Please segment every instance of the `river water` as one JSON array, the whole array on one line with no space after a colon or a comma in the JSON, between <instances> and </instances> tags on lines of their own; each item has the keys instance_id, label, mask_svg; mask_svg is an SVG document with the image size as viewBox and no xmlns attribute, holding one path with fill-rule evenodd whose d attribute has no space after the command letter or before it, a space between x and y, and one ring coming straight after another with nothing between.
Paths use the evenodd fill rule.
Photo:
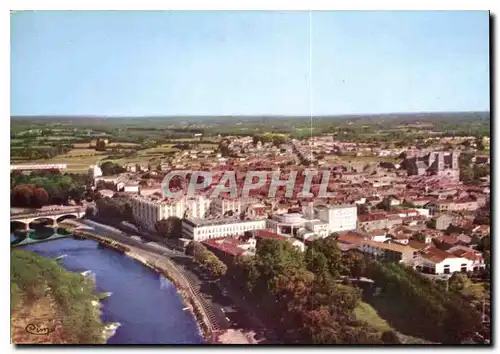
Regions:
<instances>
[{"instance_id":1,"label":"river water","mask_svg":"<svg viewBox=\"0 0 500 354\"><path fill-rule=\"evenodd\" d=\"M201 344L203 341L193 315L188 311L183 310L186 306L178 294L175 287L166 279L133 259L110 249L98 247L98 243L90 240L77 240L70 237L21 246L23 249L32 251L44 257L54 258L63 255L67 255L59 262L65 269L75 272L91 271L96 280L96 287L98 292L112 292L112 296L102 300L102 322L118 322L122 325L117 329L115 335L108 340L108 344Z\"/></svg>"}]
</instances>

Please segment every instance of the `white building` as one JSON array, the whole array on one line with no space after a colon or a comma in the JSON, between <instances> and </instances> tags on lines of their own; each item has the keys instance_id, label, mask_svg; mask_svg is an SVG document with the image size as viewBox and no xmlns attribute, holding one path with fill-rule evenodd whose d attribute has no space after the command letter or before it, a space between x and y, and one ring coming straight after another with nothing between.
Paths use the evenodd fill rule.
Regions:
<instances>
[{"instance_id":1,"label":"white building","mask_svg":"<svg viewBox=\"0 0 500 354\"><path fill-rule=\"evenodd\" d=\"M191 198L184 197L178 200L164 199L151 197L135 196L130 201L134 219L144 227L151 231L155 231L155 226L157 222L163 219L166 219L171 216L175 216L182 219L185 216L195 218L203 218L205 217L210 205L210 200L202 196Z\"/></svg>"},{"instance_id":2,"label":"white building","mask_svg":"<svg viewBox=\"0 0 500 354\"><path fill-rule=\"evenodd\" d=\"M479 253L471 251L460 250L460 246L453 248L446 252L435 247L430 247L420 252L414 261L413 264L416 269L424 273L435 274L451 274L455 272L471 272L485 267L484 261L482 257Z\"/></svg>"},{"instance_id":3,"label":"white building","mask_svg":"<svg viewBox=\"0 0 500 354\"><path fill-rule=\"evenodd\" d=\"M305 228L308 230L313 232L314 234L323 238L327 237L329 234L329 224L325 222L318 219L313 219L311 220L307 220L305 224Z\"/></svg>"},{"instance_id":4,"label":"white building","mask_svg":"<svg viewBox=\"0 0 500 354\"><path fill-rule=\"evenodd\" d=\"M103 176L102 175L102 171L99 166L95 165L90 165L88 171L88 175L90 179L94 180L95 178Z\"/></svg>"},{"instance_id":5,"label":"white building","mask_svg":"<svg viewBox=\"0 0 500 354\"><path fill-rule=\"evenodd\" d=\"M340 232L344 231L355 230L357 227L357 209L356 205L330 205L328 206L319 206L315 207L315 216L319 219L325 222L329 225L329 234L336 232Z\"/></svg>"},{"instance_id":6,"label":"white building","mask_svg":"<svg viewBox=\"0 0 500 354\"><path fill-rule=\"evenodd\" d=\"M223 216L227 213L231 211L236 215L242 212L245 205L240 198L225 198L219 197L221 198L216 198L212 200L210 207L211 213L214 215L218 215Z\"/></svg>"},{"instance_id":7,"label":"white building","mask_svg":"<svg viewBox=\"0 0 500 354\"><path fill-rule=\"evenodd\" d=\"M243 235L245 231L251 231L265 228L265 220L241 220L233 218L227 219L208 219L190 218L188 219L184 219L182 223L182 234L183 238L190 239L196 241L201 241L209 239L232 236Z\"/></svg>"},{"instance_id":8,"label":"white building","mask_svg":"<svg viewBox=\"0 0 500 354\"><path fill-rule=\"evenodd\" d=\"M125 183L123 187L123 191L129 193L135 193L139 194L139 188L140 190L139 183L135 182L133 183Z\"/></svg>"},{"instance_id":9,"label":"white building","mask_svg":"<svg viewBox=\"0 0 500 354\"><path fill-rule=\"evenodd\" d=\"M274 215L271 219L267 219L266 224L266 228L270 229L274 232L281 235L295 235L299 229L304 228L306 223L308 220L304 219L301 214L297 213L288 213L284 214L280 214Z\"/></svg>"}]
</instances>

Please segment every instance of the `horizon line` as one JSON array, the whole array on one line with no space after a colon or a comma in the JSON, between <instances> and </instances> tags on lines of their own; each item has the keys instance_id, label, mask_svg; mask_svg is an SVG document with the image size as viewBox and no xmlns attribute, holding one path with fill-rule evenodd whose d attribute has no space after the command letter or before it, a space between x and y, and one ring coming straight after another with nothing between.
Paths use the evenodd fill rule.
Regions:
<instances>
[{"instance_id":1,"label":"horizon line","mask_svg":"<svg viewBox=\"0 0 500 354\"><path fill-rule=\"evenodd\" d=\"M57 118L177 118L181 117L192 118L204 117L215 118L252 117L288 117L292 118L301 117L307 118L312 116L308 114L272 114L260 113L258 114L186 114L164 115L160 114L146 115L121 115L87 114L39 114L17 115L10 115L11 118L34 118L38 117ZM471 110L469 111L423 111L401 112L366 113L352 113L322 114L312 115L314 117L347 117L370 116L395 115L406 115L429 114L443 114L478 113L491 113L491 110Z\"/></svg>"}]
</instances>

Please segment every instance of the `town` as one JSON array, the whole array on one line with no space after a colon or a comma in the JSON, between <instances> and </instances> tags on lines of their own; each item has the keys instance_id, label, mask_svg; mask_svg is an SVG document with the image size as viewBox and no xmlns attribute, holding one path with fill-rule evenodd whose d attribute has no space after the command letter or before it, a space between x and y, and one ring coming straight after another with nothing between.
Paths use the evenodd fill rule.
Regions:
<instances>
[{"instance_id":1,"label":"town","mask_svg":"<svg viewBox=\"0 0 500 354\"><path fill-rule=\"evenodd\" d=\"M492 141L492 11L323 11L311 10L256 11L10 11L10 306L11 342L15 345L281 345L398 346L413 345L493 346L492 337Z\"/></svg>"},{"instance_id":2,"label":"town","mask_svg":"<svg viewBox=\"0 0 500 354\"><path fill-rule=\"evenodd\" d=\"M86 207L86 218L114 226L137 235L148 235L171 249L193 255L211 253L213 258L204 269L217 278L239 275L238 268L243 259L259 257L259 244L266 240L285 243L306 256L322 240L333 240L341 255L338 262L345 263L345 258L361 256L366 267L389 263L397 264L414 270L440 288L456 281L457 274L465 275L470 288L461 290L481 316L474 328L489 327L489 302L486 288L474 296L466 293L489 282L490 256L490 179L489 136L449 136L431 137L407 146L383 142L346 142L332 134L296 139L280 133L261 136L226 136L217 138L218 144L209 150L201 144L191 144L177 151L170 152L155 164L102 162L88 166L85 191L76 199ZM26 173L64 173L68 165L60 160L58 164L25 164L11 165L11 172L18 178L26 178ZM370 271L351 270L341 274L360 279L369 279ZM13 206L22 199L23 185L13 188ZM98 138L89 147L121 144L108 139ZM483 330L478 330L459 339L488 338ZM194 133L195 142L204 141L201 133ZM434 341L445 340L430 336Z\"/></svg>"}]
</instances>

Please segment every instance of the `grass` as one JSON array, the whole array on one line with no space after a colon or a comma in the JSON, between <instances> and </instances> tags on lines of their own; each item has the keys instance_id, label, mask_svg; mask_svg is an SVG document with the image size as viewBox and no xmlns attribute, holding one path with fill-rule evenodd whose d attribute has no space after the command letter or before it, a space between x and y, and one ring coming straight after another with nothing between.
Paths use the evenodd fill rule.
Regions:
<instances>
[{"instance_id":1,"label":"grass","mask_svg":"<svg viewBox=\"0 0 500 354\"><path fill-rule=\"evenodd\" d=\"M107 144L106 143L106 147L116 147L120 146L125 148L128 147L136 147L140 145L136 143L124 142L112 142Z\"/></svg>"},{"instance_id":2,"label":"grass","mask_svg":"<svg viewBox=\"0 0 500 354\"><path fill-rule=\"evenodd\" d=\"M73 143L72 145L74 149L81 149L88 148L92 145L89 143Z\"/></svg>"},{"instance_id":3,"label":"grass","mask_svg":"<svg viewBox=\"0 0 500 354\"><path fill-rule=\"evenodd\" d=\"M154 155L158 155L158 157L163 157L163 154L168 153L176 152L181 150L174 148L173 148L171 144L167 144L159 147L156 147L138 151L138 156L144 156L153 157Z\"/></svg>"},{"instance_id":4,"label":"grass","mask_svg":"<svg viewBox=\"0 0 500 354\"><path fill-rule=\"evenodd\" d=\"M75 157L90 156L103 155L106 153L102 151L98 151L91 149L73 149L63 155L59 156L64 157L70 158Z\"/></svg>"},{"instance_id":5,"label":"grass","mask_svg":"<svg viewBox=\"0 0 500 354\"><path fill-rule=\"evenodd\" d=\"M91 300L97 300L93 283L89 282L79 274L68 272L59 265L55 260L44 258L33 253L22 250L12 250L11 255L11 323L12 343L39 343L39 338L44 338L44 343L73 344L99 344L103 342L102 334L103 326L100 321L99 314L91 304ZM25 329L29 323L40 324L53 328L54 332L42 337L27 336Z\"/></svg>"},{"instance_id":6,"label":"grass","mask_svg":"<svg viewBox=\"0 0 500 354\"><path fill-rule=\"evenodd\" d=\"M365 302L360 301L354 312L357 320L364 322L375 329L381 333L385 331L390 331L394 330L385 319L381 317L375 309L369 304ZM431 344L433 343L424 339L403 334L395 330L396 333L400 340L402 344Z\"/></svg>"},{"instance_id":7,"label":"grass","mask_svg":"<svg viewBox=\"0 0 500 354\"><path fill-rule=\"evenodd\" d=\"M353 163L360 162L370 163L379 162L385 162L398 163L399 159L392 157L370 156L352 156L346 155L348 156L325 156L325 160L329 162L338 162L336 163L349 162Z\"/></svg>"},{"instance_id":8,"label":"grass","mask_svg":"<svg viewBox=\"0 0 500 354\"><path fill-rule=\"evenodd\" d=\"M485 288L485 284L483 283L473 283L465 289L461 291L463 295L476 299L478 299L489 298L490 294Z\"/></svg>"}]
</instances>

